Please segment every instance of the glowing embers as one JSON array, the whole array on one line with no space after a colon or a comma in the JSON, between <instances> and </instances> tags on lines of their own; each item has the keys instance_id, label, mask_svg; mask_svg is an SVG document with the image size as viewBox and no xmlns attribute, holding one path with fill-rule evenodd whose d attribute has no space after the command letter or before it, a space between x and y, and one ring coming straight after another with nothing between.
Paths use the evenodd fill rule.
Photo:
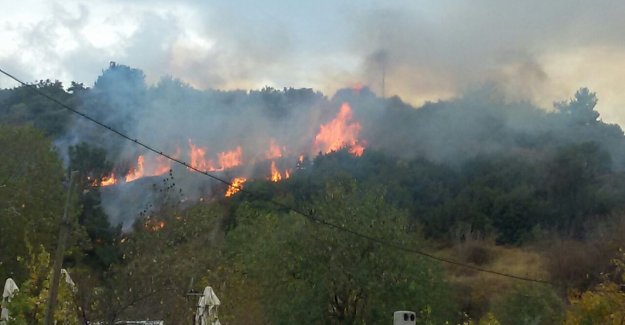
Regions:
<instances>
[{"instance_id":1,"label":"glowing embers","mask_svg":"<svg viewBox=\"0 0 625 325\"><path fill-rule=\"evenodd\" d=\"M358 137L362 126L357 122L352 122L353 114L349 103L343 103L336 117L327 123L321 125L318 133L315 137L313 147L315 152L319 152L328 153L339 150L343 148L348 148L349 152L356 156L361 156L364 151L364 143L358 140Z\"/></svg>"},{"instance_id":2,"label":"glowing embers","mask_svg":"<svg viewBox=\"0 0 625 325\"><path fill-rule=\"evenodd\" d=\"M165 221L156 219L154 218L149 218L144 221L144 229L149 232L155 232L163 229L166 225Z\"/></svg>"},{"instance_id":3,"label":"glowing embers","mask_svg":"<svg viewBox=\"0 0 625 325\"><path fill-rule=\"evenodd\" d=\"M241 190L243 188L243 184L247 181L247 179L243 177L235 177L232 181L231 186L229 186L225 194L225 197L230 197Z\"/></svg>"}]
</instances>

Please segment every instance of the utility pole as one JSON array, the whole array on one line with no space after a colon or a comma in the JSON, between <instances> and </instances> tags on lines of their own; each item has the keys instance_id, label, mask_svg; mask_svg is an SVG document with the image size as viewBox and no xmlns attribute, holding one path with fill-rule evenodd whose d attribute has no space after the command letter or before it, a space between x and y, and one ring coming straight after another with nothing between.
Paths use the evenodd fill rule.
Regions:
<instances>
[{"instance_id":1,"label":"utility pole","mask_svg":"<svg viewBox=\"0 0 625 325\"><path fill-rule=\"evenodd\" d=\"M66 243L70 228L70 224L68 215L71 202L71 198L74 191L74 185L76 177L78 173L77 171L72 171L70 175L69 187L63 216L61 221L58 241L53 267L53 275L51 285L49 291L49 295L45 313L45 325L52 325L54 322L54 311L56 304L57 294L61 272L62 264Z\"/></svg>"}]
</instances>

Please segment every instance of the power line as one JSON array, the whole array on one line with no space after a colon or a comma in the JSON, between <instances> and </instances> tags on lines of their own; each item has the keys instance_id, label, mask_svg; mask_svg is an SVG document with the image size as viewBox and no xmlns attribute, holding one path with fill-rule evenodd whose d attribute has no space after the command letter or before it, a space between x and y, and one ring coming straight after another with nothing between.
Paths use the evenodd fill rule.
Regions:
<instances>
[{"instance_id":1,"label":"power line","mask_svg":"<svg viewBox=\"0 0 625 325\"><path fill-rule=\"evenodd\" d=\"M30 89L60 106L121 137L147 150L186 167L190 170L194 171L242 192L264 200L284 209L289 210L319 224L365 239L369 241L401 251L416 254L430 259L476 271L524 281L546 284L553 284L547 280L537 279L496 271L465 263L451 259L437 256L420 250L410 248L356 231L316 216L296 208L272 199L265 198L259 194L244 188L205 171L192 166L184 161L162 152L147 144L99 121L92 117L68 105L45 93L35 86L24 82L0 68L1 73Z\"/></svg>"}]
</instances>

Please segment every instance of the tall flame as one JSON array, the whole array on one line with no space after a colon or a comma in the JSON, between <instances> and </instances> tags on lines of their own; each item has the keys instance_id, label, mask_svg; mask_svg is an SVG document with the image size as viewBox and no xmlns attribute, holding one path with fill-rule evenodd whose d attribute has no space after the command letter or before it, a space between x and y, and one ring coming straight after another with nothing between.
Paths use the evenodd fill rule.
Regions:
<instances>
[{"instance_id":1,"label":"tall flame","mask_svg":"<svg viewBox=\"0 0 625 325\"><path fill-rule=\"evenodd\" d=\"M140 155L137 160L137 167L130 171L125 177L125 181L127 182L131 182L139 178L143 177L144 163L144 156Z\"/></svg>"},{"instance_id":2,"label":"tall flame","mask_svg":"<svg viewBox=\"0 0 625 325\"><path fill-rule=\"evenodd\" d=\"M195 146L190 139L188 141L190 149L189 153L191 161L191 166L194 168L205 171L211 171L215 169L213 163L210 159L206 159L205 156L206 152L206 148L202 147Z\"/></svg>"},{"instance_id":3,"label":"tall flame","mask_svg":"<svg viewBox=\"0 0 625 325\"><path fill-rule=\"evenodd\" d=\"M272 182L278 182L284 179L288 179L290 176L290 172L289 170L285 170L283 174L280 171L276 166L276 165L275 161L271 161L271 174L269 178Z\"/></svg>"},{"instance_id":4,"label":"tall flame","mask_svg":"<svg viewBox=\"0 0 625 325\"><path fill-rule=\"evenodd\" d=\"M319 132L315 138L314 145L315 151L322 151L323 153L327 153L340 150L347 147L352 154L359 156L364 152L364 146L357 140L362 126L356 122L351 122L353 115L350 105L347 103L343 103L336 117L331 121L326 124L321 125Z\"/></svg>"},{"instance_id":5,"label":"tall flame","mask_svg":"<svg viewBox=\"0 0 625 325\"><path fill-rule=\"evenodd\" d=\"M276 167L275 161L272 161L271 166L271 176L270 178L272 182L277 182L281 180L282 179L282 175L281 175L279 170Z\"/></svg>"},{"instance_id":6,"label":"tall flame","mask_svg":"<svg viewBox=\"0 0 625 325\"><path fill-rule=\"evenodd\" d=\"M228 188L225 194L225 197L230 197L241 190L243 188L243 184L245 183L247 179L243 177L235 177L232 182L232 185L228 187Z\"/></svg>"}]
</instances>

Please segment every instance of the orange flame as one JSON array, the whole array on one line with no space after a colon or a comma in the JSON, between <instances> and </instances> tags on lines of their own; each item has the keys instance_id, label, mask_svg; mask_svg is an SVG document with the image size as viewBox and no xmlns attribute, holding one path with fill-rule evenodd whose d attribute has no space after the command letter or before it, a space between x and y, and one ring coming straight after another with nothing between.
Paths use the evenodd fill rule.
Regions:
<instances>
[{"instance_id":1,"label":"orange flame","mask_svg":"<svg viewBox=\"0 0 625 325\"><path fill-rule=\"evenodd\" d=\"M137 167L131 170L125 177L126 183L131 182L143 177L150 176L159 176L164 174L168 172L171 168L171 164L166 158L159 156L151 159L146 162L144 155L140 155L137 160Z\"/></svg>"},{"instance_id":2,"label":"orange flame","mask_svg":"<svg viewBox=\"0 0 625 325\"><path fill-rule=\"evenodd\" d=\"M278 144L277 146L276 140L272 138L270 141L270 147L266 154L266 158L270 160L272 159L281 158L282 156L282 150L284 147L281 148Z\"/></svg>"},{"instance_id":3,"label":"orange flame","mask_svg":"<svg viewBox=\"0 0 625 325\"><path fill-rule=\"evenodd\" d=\"M362 126L356 122L350 122L353 116L351 109L348 103L343 103L336 117L331 121L326 124L321 125L319 132L316 136L314 144L315 151L322 151L323 153L327 153L339 150L346 147L350 148L349 152L359 157L364 152L364 146L357 140Z\"/></svg>"},{"instance_id":4,"label":"orange flame","mask_svg":"<svg viewBox=\"0 0 625 325\"><path fill-rule=\"evenodd\" d=\"M191 138L188 141L190 149L189 153L191 161L191 166L197 169L207 171L211 171L215 169L212 161L205 158L206 148L196 146L191 142Z\"/></svg>"},{"instance_id":5,"label":"orange flame","mask_svg":"<svg viewBox=\"0 0 625 325\"><path fill-rule=\"evenodd\" d=\"M152 160L147 172L147 176L157 176L162 175L169 172L171 169L171 162L166 158L162 156L157 156L156 159ZM177 154L172 157L175 157L179 154Z\"/></svg>"},{"instance_id":6,"label":"orange flame","mask_svg":"<svg viewBox=\"0 0 625 325\"><path fill-rule=\"evenodd\" d=\"M270 178L272 182L277 182L281 180L282 179L282 175L281 175L279 170L276 167L275 161L272 161L271 166L271 176Z\"/></svg>"},{"instance_id":7,"label":"orange flame","mask_svg":"<svg viewBox=\"0 0 625 325\"><path fill-rule=\"evenodd\" d=\"M284 179L288 179L290 176L290 172L289 170L285 170L283 175L276 166L276 165L275 161L272 161L271 166L271 175L269 179L273 182L278 182Z\"/></svg>"},{"instance_id":8,"label":"orange flame","mask_svg":"<svg viewBox=\"0 0 625 325\"><path fill-rule=\"evenodd\" d=\"M230 197L241 190L243 188L243 184L245 183L247 179L243 177L235 177L232 182L232 185L228 187L228 188L225 194L225 197Z\"/></svg>"},{"instance_id":9,"label":"orange flame","mask_svg":"<svg viewBox=\"0 0 625 325\"><path fill-rule=\"evenodd\" d=\"M242 148L239 146L233 150L218 153L219 168L215 168L215 163L210 159L206 159L206 148L197 146L192 143L191 139L189 139L191 166L194 168L205 171L221 171L239 166L242 164Z\"/></svg>"},{"instance_id":10,"label":"orange flame","mask_svg":"<svg viewBox=\"0 0 625 325\"><path fill-rule=\"evenodd\" d=\"M99 185L103 187L113 185L117 183L117 181L114 173L111 173L111 174L102 178Z\"/></svg>"},{"instance_id":11,"label":"orange flame","mask_svg":"<svg viewBox=\"0 0 625 325\"><path fill-rule=\"evenodd\" d=\"M219 170L224 170L230 168L236 167L242 164L242 149L239 145L237 148L231 151L224 152L218 153L218 158L220 165Z\"/></svg>"},{"instance_id":12,"label":"orange flame","mask_svg":"<svg viewBox=\"0 0 625 325\"><path fill-rule=\"evenodd\" d=\"M125 181L127 182L131 182L139 178L143 177L144 161L144 156L140 155L137 160L137 167L129 172L125 177Z\"/></svg>"},{"instance_id":13,"label":"orange flame","mask_svg":"<svg viewBox=\"0 0 625 325\"><path fill-rule=\"evenodd\" d=\"M166 224L165 221L161 220L153 219L149 219L145 221L144 226L144 227L147 231L154 232L158 231L164 228Z\"/></svg>"}]
</instances>

